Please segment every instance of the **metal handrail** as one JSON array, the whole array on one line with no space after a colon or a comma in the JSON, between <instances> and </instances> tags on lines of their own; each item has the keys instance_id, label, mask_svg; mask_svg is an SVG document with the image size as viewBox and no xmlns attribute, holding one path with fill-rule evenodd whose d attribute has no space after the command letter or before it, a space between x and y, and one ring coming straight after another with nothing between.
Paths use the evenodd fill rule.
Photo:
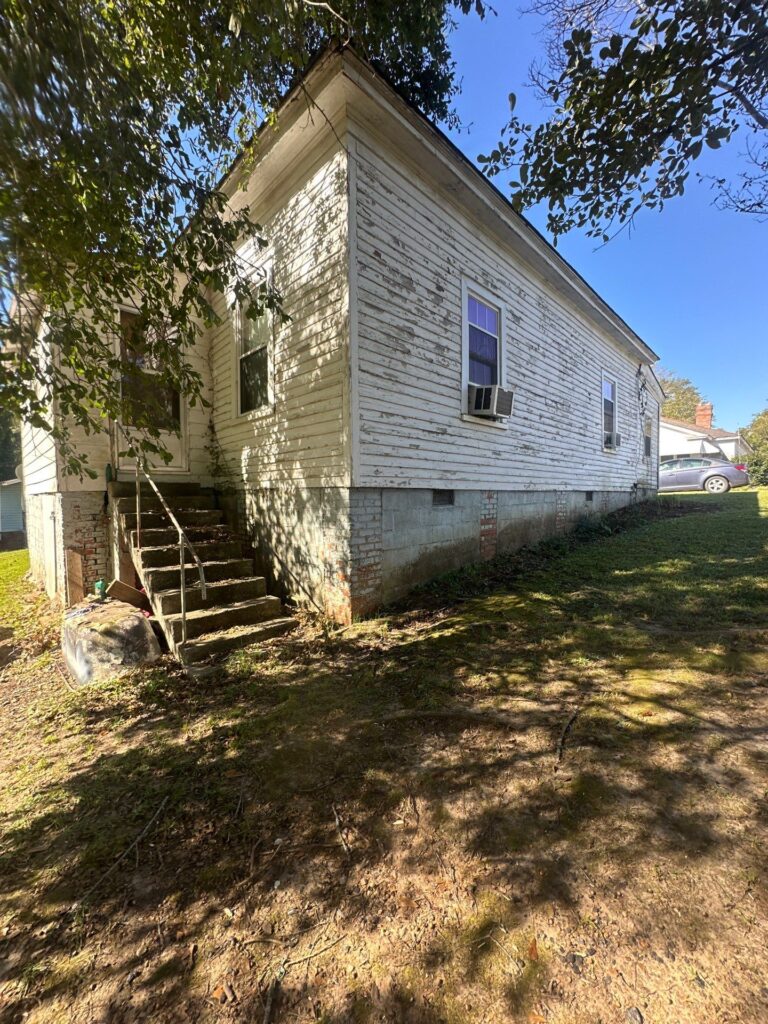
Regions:
<instances>
[{"instance_id":1,"label":"metal handrail","mask_svg":"<svg viewBox=\"0 0 768 1024\"><path fill-rule=\"evenodd\" d=\"M136 510L137 517L136 526L136 547L141 551L141 490L139 473L143 475L155 493L163 509L177 531L179 550L180 584L182 633L182 644L185 645L187 641L186 602L186 570L185 548L189 551L197 567L200 580L202 601L206 600L206 584L203 564L194 547L151 476L137 454L127 432L118 424L119 428L129 442L131 454L135 456L136 470L135 468Z\"/></svg>"}]
</instances>

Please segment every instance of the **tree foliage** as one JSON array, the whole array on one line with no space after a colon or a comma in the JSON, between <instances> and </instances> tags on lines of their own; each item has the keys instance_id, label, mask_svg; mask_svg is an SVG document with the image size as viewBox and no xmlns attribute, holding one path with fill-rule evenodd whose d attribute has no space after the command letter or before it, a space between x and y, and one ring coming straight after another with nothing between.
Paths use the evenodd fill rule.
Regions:
<instances>
[{"instance_id":1,"label":"tree foliage","mask_svg":"<svg viewBox=\"0 0 768 1024\"><path fill-rule=\"evenodd\" d=\"M695 423L696 407L705 400L699 389L690 379L677 374L673 371L657 367L656 372L666 396L661 412L662 416L691 423Z\"/></svg>"},{"instance_id":2,"label":"tree foliage","mask_svg":"<svg viewBox=\"0 0 768 1024\"><path fill-rule=\"evenodd\" d=\"M0 409L0 481L14 478L16 467L21 463L21 451L19 425L8 409Z\"/></svg>"},{"instance_id":3,"label":"tree foliage","mask_svg":"<svg viewBox=\"0 0 768 1024\"><path fill-rule=\"evenodd\" d=\"M751 445L768 447L768 408L755 416L750 423L745 432L747 439Z\"/></svg>"},{"instance_id":4,"label":"tree foliage","mask_svg":"<svg viewBox=\"0 0 768 1024\"><path fill-rule=\"evenodd\" d=\"M749 456L748 461L750 476L752 483L768 487L768 407L760 413L755 416L745 431L745 435L753 449L753 454Z\"/></svg>"},{"instance_id":5,"label":"tree foliage","mask_svg":"<svg viewBox=\"0 0 768 1024\"><path fill-rule=\"evenodd\" d=\"M630 224L641 207L658 208L684 191L691 167L706 147L717 149L743 127L750 134L749 156L739 182L717 181L721 203L756 214L768 214L768 7L763 0L619 0L534 0L534 8L549 20L548 66L532 70L535 81L553 107L551 116L537 128L522 121L513 111L496 150L480 159L491 176L513 168L513 203L521 209L545 200L548 204L548 227L555 238L574 228L585 228L588 235L607 241L620 226Z\"/></svg>"},{"instance_id":6,"label":"tree foliage","mask_svg":"<svg viewBox=\"0 0 768 1024\"><path fill-rule=\"evenodd\" d=\"M236 0L227 6L205 0L93 0L87 4L57 0L8 0L0 8L0 355L0 406L54 433L69 471L90 471L68 440L67 423L91 432L120 417L121 358L112 341L119 329L117 305L129 299L138 312L144 359L158 371L161 384L179 388L192 404L201 400L201 381L187 359L199 331L217 321L212 298L217 292L252 301L248 315L258 316L267 307L281 311L279 296L257 281L240 254L244 240L266 241L247 207L234 212L218 183L235 155L253 156L258 118L275 110L283 94L321 47L337 35L352 41L431 117L450 121L455 73L445 38L452 10L484 12L481 0L340 0L331 4L310 0ZM139 417L144 452L162 452L160 434L150 416ZM49 339L46 347L34 345L40 331Z\"/></svg>"}]
</instances>

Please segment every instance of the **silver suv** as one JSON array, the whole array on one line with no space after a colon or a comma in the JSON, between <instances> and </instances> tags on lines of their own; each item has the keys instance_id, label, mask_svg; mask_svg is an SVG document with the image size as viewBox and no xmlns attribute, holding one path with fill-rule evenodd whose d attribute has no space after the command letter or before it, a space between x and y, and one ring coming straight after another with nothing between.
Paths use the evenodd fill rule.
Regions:
<instances>
[{"instance_id":1,"label":"silver suv","mask_svg":"<svg viewBox=\"0 0 768 1024\"><path fill-rule=\"evenodd\" d=\"M732 463L726 460L701 456L692 456L664 461L660 464L659 477L659 491L705 490L714 494L722 494L734 487L748 486L750 482L746 465Z\"/></svg>"}]
</instances>

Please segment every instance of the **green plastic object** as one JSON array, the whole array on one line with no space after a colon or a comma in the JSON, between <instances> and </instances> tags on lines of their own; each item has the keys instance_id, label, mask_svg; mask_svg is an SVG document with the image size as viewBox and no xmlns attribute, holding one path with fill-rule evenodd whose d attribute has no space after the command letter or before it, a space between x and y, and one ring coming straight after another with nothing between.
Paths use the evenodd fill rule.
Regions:
<instances>
[{"instance_id":1,"label":"green plastic object","mask_svg":"<svg viewBox=\"0 0 768 1024\"><path fill-rule=\"evenodd\" d=\"M94 589L97 599L101 601L104 601L106 597L106 591L107 587L106 582L102 579L96 581Z\"/></svg>"}]
</instances>

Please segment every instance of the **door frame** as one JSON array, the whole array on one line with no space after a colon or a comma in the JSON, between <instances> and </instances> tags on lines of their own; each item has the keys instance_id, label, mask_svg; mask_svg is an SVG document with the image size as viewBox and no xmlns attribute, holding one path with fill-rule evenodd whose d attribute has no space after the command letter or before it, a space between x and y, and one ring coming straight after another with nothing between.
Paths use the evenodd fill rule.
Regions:
<instances>
[{"instance_id":1,"label":"door frame","mask_svg":"<svg viewBox=\"0 0 768 1024\"><path fill-rule=\"evenodd\" d=\"M179 449L178 458L170 463L149 466L152 476L175 476L190 475L189 410L184 393L179 393L179 422L180 427L178 440L173 432L161 431L161 435L166 434L178 441ZM118 430L116 425L113 421L110 425L110 432L113 448L113 465L116 471L135 470L135 462L130 459L120 460L119 453L125 442ZM136 314L137 308L126 303L117 306L118 316L123 312ZM113 347L119 359L121 352L121 337L118 330L113 339ZM130 428L121 424L123 431L130 432ZM120 380L115 383L120 388ZM152 369L145 372L153 373Z\"/></svg>"}]
</instances>

